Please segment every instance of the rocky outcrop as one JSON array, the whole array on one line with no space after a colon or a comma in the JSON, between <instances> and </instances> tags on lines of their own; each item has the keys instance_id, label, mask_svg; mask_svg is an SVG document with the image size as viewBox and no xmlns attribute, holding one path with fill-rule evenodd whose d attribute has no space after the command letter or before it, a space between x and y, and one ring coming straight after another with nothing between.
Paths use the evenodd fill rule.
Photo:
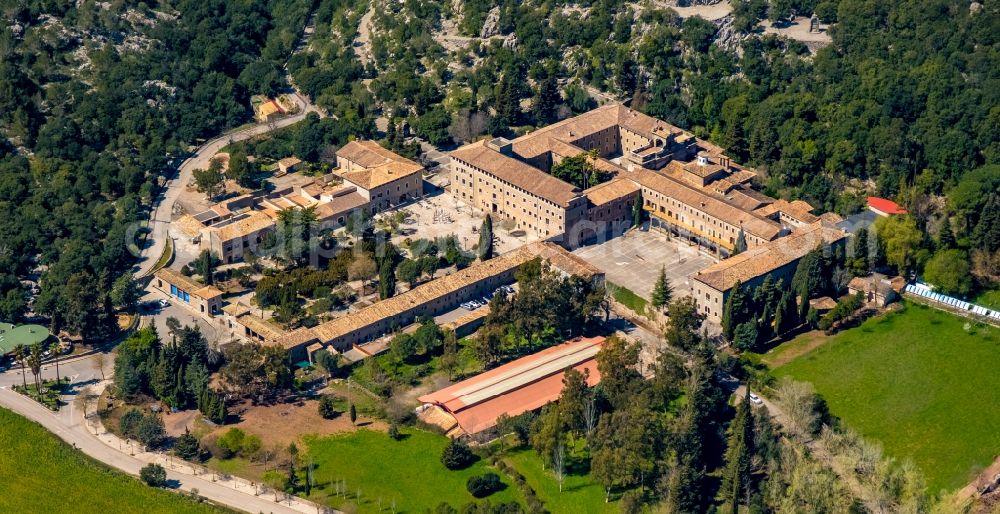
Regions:
<instances>
[{"instance_id":1,"label":"rocky outcrop","mask_svg":"<svg viewBox=\"0 0 1000 514\"><path fill-rule=\"evenodd\" d=\"M714 5L719 3L723 0L677 0L676 4L680 7L685 7L699 5Z\"/></svg>"},{"instance_id":2,"label":"rocky outcrop","mask_svg":"<svg viewBox=\"0 0 1000 514\"><path fill-rule=\"evenodd\" d=\"M499 6L495 6L488 13L481 29L480 38L485 39L495 36L500 35L499 23L500 17L500 10Z\"/></svg>"},{"instance_id":3,"label":"rocky outcrop","mask_svg":"<svg viewBox=\"0 0 1000 514\"><path fill-rule=\"evenodd\" d=\"M742 55L742 43L753 35L737 31L734 27L734 16L731 14L714 22L718 28L715 37L715 43L720 47L728 51L734 52L738 55Z\"/></svg>"}]
</instances>

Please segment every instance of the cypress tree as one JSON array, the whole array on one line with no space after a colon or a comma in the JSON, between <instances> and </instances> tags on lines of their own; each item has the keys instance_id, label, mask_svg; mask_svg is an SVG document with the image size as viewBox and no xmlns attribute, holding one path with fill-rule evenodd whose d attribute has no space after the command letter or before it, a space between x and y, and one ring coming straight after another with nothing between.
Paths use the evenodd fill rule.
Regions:
<instances>
[{"instance_id":1,"label":"cypress tree","mask_svg":"<svg viewBox=\"0 0 1000 514\"><path fill-rule=\"evenodd\" d=\"M743 399L738 407L736 416L731 424L726 453L726 465L721 493L732 514L738 514L740 499L749 497L750 485L750 463L753 452L753 415L750 408L749 387Z\"/></svg>"},{"instance_id":2,"label":"cypress tree","mask_svg":"<svg viewBox=\"0 0 1000 514\"><path fill-rule=\"evenodd\" d=\"M633 203L632 212L632 226L637 227L641 225L642 220L643 208L643 199L641 189L636 196Z\"/></svg>"},{"instance_id":3,"label":"cypress tree","mask_svg":"<svg viewBox=\"0 0 1000 514\"><path fill-rule=\"evenodd\" d=\"M488 213L482 224L480 231L480 237L478 247L479 258L482 262L491 259L493 256L493 225L491 216Z\"/></svg>"},{"instance_id":4,"label":"cypress tree","mask_svg":"<svg viewBox=\"0 0 1000 514\"><path fill-rule=\"evenodd\" d=\"M391 259L384 259L379 269L379 295L380 299L386 299L393 296L395 293L396 286L395 281L395 276L392 269Z\"/></svg>"},{"instance_id":5,"label":"cypress tree","mask_svg":"<svg viewBox=\"0 0 1000 514\"><path fill-rule=\"evenodd\" d=\"M723 334L727 340L732 341L734 331L736 327L740 322L739 312L742 308L743 300L742 283L738 279L731 289L724 305L721 324L722 324Z\"/></svg>"},{"instance_id":6,"label":"cypress tree","mask_svg":"<svg viewBox=\"0 0 1000 514\"><path fill-rule=\"evenodd\" d=\"M939 249L950 249L955 247L956 243L949 216L945 215L938 233L938 245Z\"/></svg>"},{"instance_id":7,"label":"cypress tree","mask_svg":"<svg viewBox=\"0 0 1000 514\"><path fill-rule=\"evenodd\" d=\"M733 255L739 254L747 250L747 243L745 233L741 226L737 238L735 242L735 247Z\"/></svg>"},{"instance_id":8,"label":"cypress tree","mask_svg":"<svg viewBox=\"0 0 1000 514\"><path fill-rule=\"evenodd\" d=\"M801 287L799 293L798 318L800 320L805 320L810 307L809 302L809 291L807 287Z\"/></svg>"}]
</instances>

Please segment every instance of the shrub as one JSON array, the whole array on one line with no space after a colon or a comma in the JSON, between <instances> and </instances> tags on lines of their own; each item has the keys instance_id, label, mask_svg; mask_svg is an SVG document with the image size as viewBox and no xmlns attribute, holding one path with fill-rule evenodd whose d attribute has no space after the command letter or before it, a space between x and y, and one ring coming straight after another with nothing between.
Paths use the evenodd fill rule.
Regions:
<instances>
[{"instance_id":1,"label":"shrub","mask_svg":"<svg viewBox=\"0 0 1000 514\"><path fill-rule=\"evenodd\" d=\"M119 429L122 435L128 438L134 438L138 427L143 418L142 413L137 409L132 408L122 415L119 421Z\"/></svg>"},{"instance_id":2,"label":"shrub","mask_svg":"<svg viewBox=\"0 0 1000 514\"><path fill-rule=\"evenodd\" d=\"M444 449L441 457L441 461L449 470L457 470L466 468L475 461L475 456L467 445L457 440L453 439Z\"/></svg>"},{"instance_id":3,"label":"shrub","mask_svg":"<svg viewBox=\"0 0 1000 514\"><path fill-rule=\"evenodd\" d=\"M334 419L338 414L335 408L335 401L332 396L324 395L319 399L318 410L319 414L325 419Z\"/></svg>"},{"instance_id":4,"label":"shrub","mask_svg":"<svg viewBox=\"0 0 1000 514\"><path fill-rule=\"evenodd\" d=\"M152 463L143 467L140 471L140 478L148 485L152 487L162 487L166 485L167 481L166 470L161 465Z\"/></svg>"},{"instance_id":5,"label":"shrub","mask_svg":"<svg viewBox=\"0 0 1000 514\"><path fill-rule=\"evenodd\" d=\"M147 447L154 447L162 443L166 434L163 422L158 415L152 413L143 416L135 430L135 436L137 440Z\"/></svg>"},{"instance_id":6,"label":"shrub","mask_svg":"<svg viewBox=\"0 0 1000 514\"><path fill-rule=\"evenodd\" d=\"M494 473L487 473L483 475L470 477L467 483L467 489L475 498L483 498L488 496L501 489L502 484L498 475Z\"/></svg>"},{"instance_id":7,"label":"shrub","mask_svg":"<svg viewBox=\"0 0 1000 514\"><path fill-rule=\"evenodd\" d=\"M402 435L399 430L397 423L391 423L388 429L388 434L390 438L397 441L401 439Z\"/></svg>"},{"instance_id":8,"label":"shrub","mask_svg":"<svg viewBox=\"0 0 1000 514\"><path fill-rule=\"evenodd\" d=\"M246 436L245 432L238 428L231 428L222 436L217 439L216 444L221 451L223 458L230 458L240 453L243 447L243 443Z\"/></svg>"},{"instance_id":9,"label":"shrub","mask_svg":"<svg viewBox=\"0 0 1000 514\"><path fill-rule=\"evenodd\" d=\"M186 429L184 434L183 434L176 439L174 446L174 453L179 457L186 460L200 460L201 454L200 444L197 438L190 434L190 432Z\"/></svg>"}]
</instances>

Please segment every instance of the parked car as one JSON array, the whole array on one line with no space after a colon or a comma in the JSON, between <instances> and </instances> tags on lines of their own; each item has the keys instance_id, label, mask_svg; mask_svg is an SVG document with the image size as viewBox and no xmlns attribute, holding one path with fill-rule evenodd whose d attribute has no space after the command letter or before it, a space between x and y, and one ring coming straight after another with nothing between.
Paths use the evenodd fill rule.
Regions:
<instances>
[{"instance_id":1,"label":"parked car","mask_svg":"<svg viewBox=\"0 0 1000 514\"><path fill-rule=\"evenodd\" d=\"M757 395L751 392L749 395L750 402L755 405L762 405L763 403L760 397Z\"/></svg>"},{"instance_id":2,"label":"parked car","mask_svg":"<svg viewBox=\"0 0 1000 514\"><path fill-rule=\"evenodd\" d=\"M170 302L168 300L164 299L160 299L157 303L159 307L164 308L166 308L170 306Z\"/></svg>"}]
</instances>

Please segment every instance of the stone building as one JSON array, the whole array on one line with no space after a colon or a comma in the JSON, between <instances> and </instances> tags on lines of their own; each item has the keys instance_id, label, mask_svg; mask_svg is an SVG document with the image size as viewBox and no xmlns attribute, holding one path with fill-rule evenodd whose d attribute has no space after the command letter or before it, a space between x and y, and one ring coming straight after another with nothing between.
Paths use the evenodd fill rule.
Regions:
<instances>
[{"instance_id":1,"label":"stone building","mask_svg":"<svg viewBox=\"0 0 1000 514\"><path fill-rule=\"evenodd\" d=\"M332 172L341 177L345 186L353 186L357 188L357 192L369 202L368 208L372 212L378 212L399 204L421 197L423 193L422 176L423 166L386 149L373 141L351 141L336 152L338 168Z\"/></svg>"}]
</instances>

